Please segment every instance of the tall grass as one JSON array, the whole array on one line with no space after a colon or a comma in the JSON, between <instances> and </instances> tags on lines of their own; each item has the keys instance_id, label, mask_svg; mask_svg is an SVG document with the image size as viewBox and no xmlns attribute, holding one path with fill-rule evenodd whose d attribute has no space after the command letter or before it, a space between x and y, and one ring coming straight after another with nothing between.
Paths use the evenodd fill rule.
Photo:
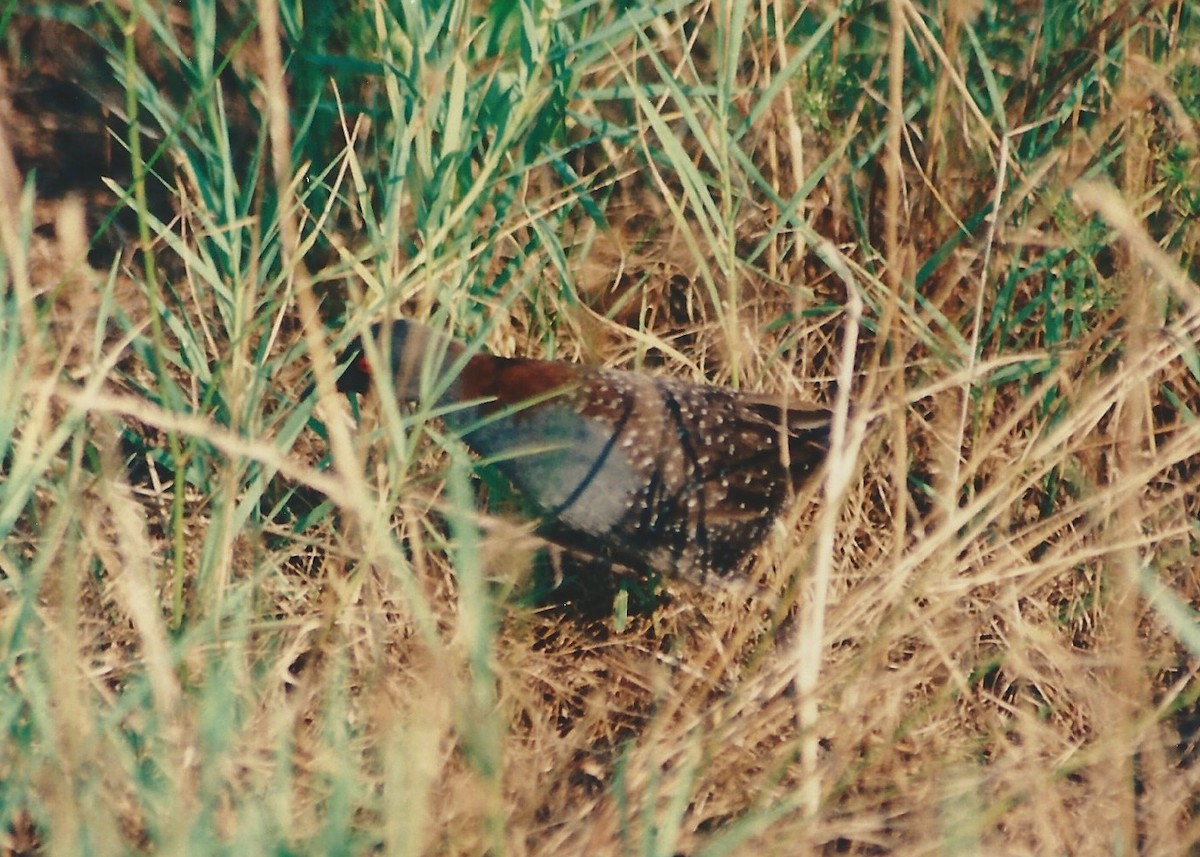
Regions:
<instances>
[{"instance_id":1,"label":"tall grass","mask_svg":"<svg viewBox=\"0 0 1200 857\"><path fill-rule=\"evenodd\" d=\"M108 60L91 78L132 169L109 177L111 199L136 225L109 269L90 267L80 203L39 196L40 176L17 170L26 137L0 122L0 629L0 834L10 852L416 854L1190 853L1200 840L1195 819L1197 412L1197 10L1193 2L1123 6L710 3L282 3L273 24L242 3L131 3L80 7L46 2L2 14L7 82L74 72L69 55L48 71L27 38L31 19L89 32ZM428 320L495 352L598 361L828 402L849 386L859 424L871 418L845 498L802 497L767 543L747 587L704 588L672 582L653 611L537 609L524 597L540 546L494 484L481 491L468 456L428 410L371 398L353 410L328 391L333 362L303 334L319 332L333 355L369 322L396 313Z\"/></svg>"}]
</instances>

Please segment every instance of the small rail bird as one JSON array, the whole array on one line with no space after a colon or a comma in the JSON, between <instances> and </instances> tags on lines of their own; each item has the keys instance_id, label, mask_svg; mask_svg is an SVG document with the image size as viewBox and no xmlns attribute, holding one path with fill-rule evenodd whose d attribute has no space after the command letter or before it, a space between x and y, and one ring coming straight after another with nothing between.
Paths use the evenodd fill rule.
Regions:
<instances>
[{"instance_id":1,"label":"small rail bird","mask_svg":"<svg viewBox=\"0 0 1200 857\"><path fill-rule=\"evenodd\" d=\"M447 426L478 454L489 460L540 512L539 533L551 542L641 571L699 581L740 571L792 494L818 470L828 447L830 412L822 406L783 404L762 396L641 373L551 361L467 353L465 346L421 324L400 319L386 329L376 324L370 334L389 361L393 390L402 401L418 401L423 393L433 396ZM366 393L373 373L359 339L343 353L344 370L337 387L345 393Z\"/></svg>"}]
</instances>

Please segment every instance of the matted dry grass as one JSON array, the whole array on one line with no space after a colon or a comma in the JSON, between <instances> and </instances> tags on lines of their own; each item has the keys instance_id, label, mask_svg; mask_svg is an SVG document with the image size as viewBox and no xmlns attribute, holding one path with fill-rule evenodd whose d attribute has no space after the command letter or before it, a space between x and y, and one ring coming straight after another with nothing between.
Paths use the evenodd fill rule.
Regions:
<instances>
[{"instance_id":1,"label":"matted dry grass","mask_svg":"<svg viewBox=\"0 0 1200 857\"><path fill-rule=\"evenodd\" d=\"M997 138L952 73L964 22L942 14L945 39L926 39L917 10L896 4L906 26L887 31L934 67L922 124L876 124L871 105L905 113L881 70L904 54L880 52L849 127L827 128L794 103L808 91L786 86L740 143L781 199L792 200L815 163L826 170L802 204L809 226L775 230L790 214L747 182L746 206L705 212L688 193L686 164L638 155L677 149L717 188L726 180L670 95L632 97L634 142L582 148L574 166L614 192L603 229L582 215L563 217L563 256L531 249L539 226L579 201L543 163L533 163L510 197L437 234L458 249L368 245L352 205L323 221L327 250L308 249L302 275L275 279L272 260L210 270L204 242L236 226L214 220L196 164L176 168L176 219L154 235L174 301L159 335L145 317L160 295L128 248L107 273L81 244L83 208L21 192L21 149L0 164L5 274L0 412L11 435L0 471L0 652L5 668L0 807L5 853L739 854L1176 854L1196 852L1197 492L1200 293L1191 275L1196 230L1166 173L1171 140L1195 141L1185 51L1154 54L1134 19L1104 16L1079 44L1098 51L1118 35L1129 38L1128 71L1094 122L1070 120L1037 158L1015 155L1030 127ZM329 396L304 425L310 356L293 294L314 282L318 298L348 308L340 342L371 316L401 311L452 326L495 351L619 365L830 402L852 389L855 427L840 463L845 492L824 476L775 528L748 580L708 587L666 582L669 597L648 611L531 605L524 595L541 547L493 484L481 489L460 446L431 423L368 399L359 415ZM697 4L694 31L665 14L623 53L602 57L587 78L595 89L652 77L659 61L700 80L715 66L714 9ZM784 48L765 39L746 48L740 109L774 79ZM376 127L362 121L328 181L347 201L370 195L352 182ZM239 329L214 280L241 294L281 286L263 324ZM882 156L856 172L850 142L879 133ZM958 234L954 220L991 200L994 212ZM1087 79L1064 56L1033 71ZM1118 147L1121 169L1099 179L1091 168ZM296 236L329 212L296 207ZM273 60L250 47L234 64L262 70ZM176 400L153 365L166 354ZM867 12L838 30L875 26ZM510 289L480 293L472 276Z\"/></svg>"}]
</instances>

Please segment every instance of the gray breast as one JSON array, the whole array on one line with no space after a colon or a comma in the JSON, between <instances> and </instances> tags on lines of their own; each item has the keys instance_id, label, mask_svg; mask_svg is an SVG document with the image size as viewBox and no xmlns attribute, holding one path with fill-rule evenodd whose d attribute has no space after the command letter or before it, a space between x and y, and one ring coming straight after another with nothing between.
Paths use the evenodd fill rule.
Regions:
<instances>
[{"instance_id":1,"label":"gray breast","mask_svg":"<svg viewBox=\"0 0 1200 857\"><path fill-rule=\"evenodd\" d=\"M608 532L627 512L634 492L642 481L617 443L612 425L602 420L581 416L566 398L560 402L549 402L492 420L464 434L464 440L481 455L489 459L546 516L595 536Z\"/></svg>"}]
</instances>

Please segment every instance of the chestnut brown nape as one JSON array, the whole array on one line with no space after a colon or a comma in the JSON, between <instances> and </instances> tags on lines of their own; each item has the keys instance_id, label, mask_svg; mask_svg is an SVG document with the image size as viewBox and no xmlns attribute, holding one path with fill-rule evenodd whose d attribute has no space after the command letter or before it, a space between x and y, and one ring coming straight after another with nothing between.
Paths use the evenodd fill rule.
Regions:
<instances>
[{"instance_id":1,"label":"chestnut brown nape","mask_svg":"<svg viewBox=\"0 0 1200 857\"><path fill-rule=\"evenodd\" d=\"M390 329L393 386L400 399L419 397L425 362L439 359L444 377L437 406L448 408L443 420L472 450L495 465L540 512L542 535L566 548L616 562L633 569L696 580L741 572L773 522L799 488L818 471L828 448L830 415L826 408L782 403L726 388L597 367L478 354L459 365L464 346L420 324L400 320ZM356 392L370 374L353 360L338 387Z\"/></svg>"}]
</instances>

